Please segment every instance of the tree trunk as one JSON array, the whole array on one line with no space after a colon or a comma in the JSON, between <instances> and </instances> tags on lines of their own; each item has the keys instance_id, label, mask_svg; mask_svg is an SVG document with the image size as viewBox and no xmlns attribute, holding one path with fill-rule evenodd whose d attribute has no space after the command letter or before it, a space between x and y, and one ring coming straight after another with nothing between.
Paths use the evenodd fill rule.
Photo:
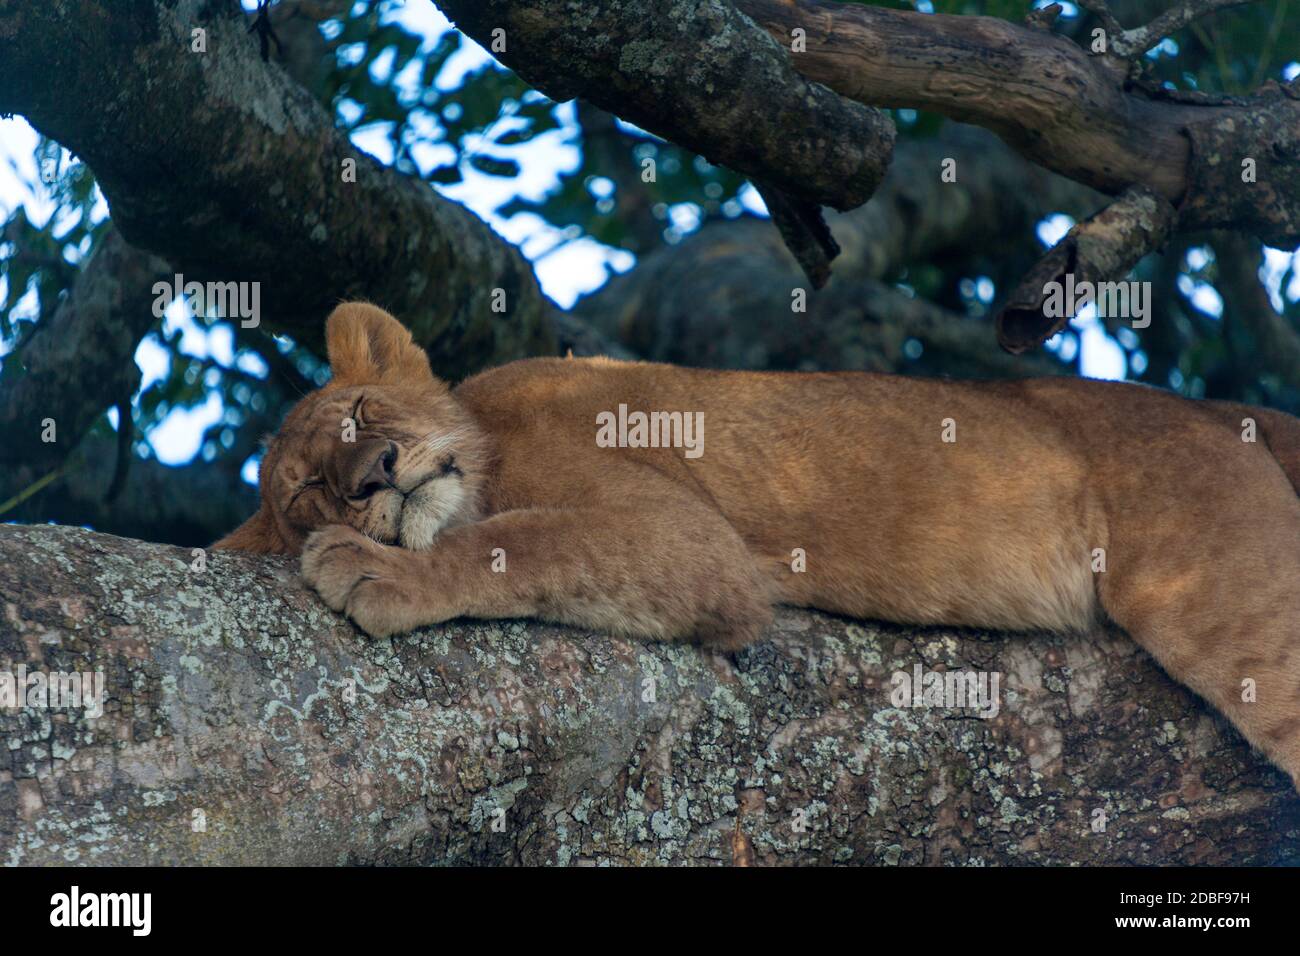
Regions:
<instances>
[{"instance_id":1,"label":"tree trunk","mask_svg":"<svg viewBox=\"0 0 1300 956\"><path fill-rule=\"evenodd\" d=\"M390 641L365 640L298 583L294 561L215 552L199 572L189 551L62 527L0 529L0 672L103 672L103 716L91 720L82 709L0 708L0 858L9 864L230 863L845 863L868 864L1271 863L1296 854L1300 802L1280 775L1122 635L991 637L967 631L889 627L785 609L766 640L730 659L689 647L620 639L529 622L455 622ZM968 709L895 707L891 674L928 670L976 670L1000 677L999 713L985 720Z\"/></svg>"}]
</instances>

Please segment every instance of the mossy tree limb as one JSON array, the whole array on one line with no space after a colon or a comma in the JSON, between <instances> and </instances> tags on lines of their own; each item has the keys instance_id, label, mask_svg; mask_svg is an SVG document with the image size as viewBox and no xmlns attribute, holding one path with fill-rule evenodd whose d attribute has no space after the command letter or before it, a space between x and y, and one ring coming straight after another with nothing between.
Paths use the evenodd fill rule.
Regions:
<instances>
[{"instance_id":1,"label":"mossy tree limb","mask_svg":"<svg viewBox=\"0 0 1300 956\"><path fill-rule=\"evenodd\" d=\"M78 710L0 709L0 860L10 863L730 863L737 813L757 864L1267 863L1297 853L1300 805L1287 783L1188 691L1174 684L1123 635L997 637L978 633L889 627L784 610L767 639L731 660L690 647L638 642L528 622L455 622L392 641L367 641L300 585L292 561L213 553L199 572L189 551L72 529L8 527L0 530L0 670L104 671L107 690L103 717L91 722ZM967 711L893 706L891 674L917 666L1000 673L1000 713L987 721Z\"/></svg>"}]
</instances>

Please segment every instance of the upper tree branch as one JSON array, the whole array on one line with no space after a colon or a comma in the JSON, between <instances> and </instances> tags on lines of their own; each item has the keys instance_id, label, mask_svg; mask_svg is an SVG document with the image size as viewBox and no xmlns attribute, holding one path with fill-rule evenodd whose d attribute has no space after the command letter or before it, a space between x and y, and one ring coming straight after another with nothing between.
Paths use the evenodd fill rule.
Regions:
<instances>
[{"instance_id":1,"label":"upper tree branch","mask_svg":"<svg viewBox=\"0 0 1300 956\"><path fill-rule=\"evenodd\" d=\"M5 360L5 374L0 382L0 501L9 501L34 488L45 477L56 473L58 478L0 515L0 521L58 522L173 543L206 544L243 520L256 508L257 493L239 478L238 468L251 451L248 422L237 433L244 451L228 453L234 468L224 470L200 461L181 468L134 457L126 438L133 433L129 417L119 417L119 442L109 437L84 437L107 407L128 403L139 387L141 372L132 358L140 341L159 320L153 315L153 283L172 274L168 262L129 246L111 224L56 309ZM121 492L110 503L106 498L118 465L131 465ZM46 420L54 421L54 441L44 441ZM279 423L263 421L252 442ZM285 360L273 347L262 352L264 358ZM277 384L267 391L268 401L282 390ZM272 365L273 379L286 372Z\"/></svg>"},{"instance_id":2,"label":"upper tree branch","mask_svg":"<svg viewBox=\"0 0 1300 956\"><path fill-rule=\"evenodd\" d=\"M1220 9L1255 2L1255 0L1181 0L1169 9L1163 12L1145 26L1124 30L1110 9L1106 0L1080 0L1080 6L1098 15L1109 34L1110 52L1119 57L1130 58L1140 56L1164 39L1195 20Z\"/></svg>"},{"instance_id":3,"label":"upper tree branch","mask_svg":"<svg viewBox=\"0 0 1300 956\"><path fill-rule=\"evenodd\" d=\"M673 0L652 5L605 0L574 4L568 0L437 0L438 6L463 30L540 90L558 101L580 97L714 162L763 181L806 202L847 209L865 202L884 174L892 151L894 127L885 115L842 98L801 77L778 46L726 0Z\"/></svg>"},{"instance_id":4,"label":"upper tree branch","mask_svg":"<svg viewBox=\"0 0 1300 956\"><path fill-rule=\"evenodd\" d=\"M829 276L829 262L837 254L819 210L822 204L845 210L865 202L883 176L891 154L894 129L886 115L842 98L798 75L780 48L727 0L676 0L653 7L613 0L583 3L580 8L565 0L437 0L457 25L536 87L559 101L578 96L677 144L750 177L763 194L779 231L814 286L820 287Z\"/></svg>"},{"instance_id":5,"label":"upper tree branch","mask_svg":"<svg viewBox=\"0 0 1300 956\"><path fill-rule=\"evenodd\" d=\"M736 0L736 4L789 48L794 29L806 31L806 52L789 54L800 73L868 105L927 109L993 130L1034 162L1115 196L1131 186L1144 186L1179 209L1178 229L1229 228L1249 231L1265 242L1278 246L1300 244L1300 99L1293 90L1268 84L1253 97L1223 104L1188 104L1153 98L1125 87L1124 78L1066 38L994 18L935 15L815 0Z\"/></svg>"},{"instance_id":6,"label":"upper tree branch","mask_svg":"<svg viewBox=\"0 0 1300 956\"><path fill-rule=\"evenodd\" d=\"M426 185L385 167L354 148L326 110L276 65L264 63L236 5L187 0L123 3L94 0L47 4L0 0L0 112L16 113L87 160L109 200L114 220L130 243L165 256L190 280L261 282L261 310L267 325L313 347L321 344L323 318L341 298L369 298L401 316L441 373L456 377L485 364L554 350L549 306L520 254L463 206L442 199ZM195 29L206 31L206 52L191 52ZM505 290L506 313L492 311L496 288ZM356 163L356 182L344 181L344 161Z\"/></svg>"}]
</instances>

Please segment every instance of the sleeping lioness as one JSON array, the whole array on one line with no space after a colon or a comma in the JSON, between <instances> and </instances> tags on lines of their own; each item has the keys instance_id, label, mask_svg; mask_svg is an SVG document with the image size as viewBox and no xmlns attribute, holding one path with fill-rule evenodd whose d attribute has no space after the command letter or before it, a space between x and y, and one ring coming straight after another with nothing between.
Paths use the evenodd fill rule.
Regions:
<instances>
[{"instance_id":1,"label":"sleeping lioness","mask_svg":"<svg viewBox=\"0 0 1300 956\"><path fill-rule=\"evenodd\" d=\"M326 331L333 381L297 404L264 454L260 510L216 547L301 555L303 576L330 606L378 637L457 617L531 617L659 639L691 639L722 649L737 649L761 636L775 601L892 622L1081 631L1108 617L1123 627L1175 676L1207 698L1296 780L1300 770L1300 420L1267 409L1182 399L1147 387L1064 378L1002 383L961 383L858 373L716 372L604 359L531 358L481 373L451 389L432 375L426 356L399 322L375 306L347 303L330 315Z\"/></svg>"}]
</instances>

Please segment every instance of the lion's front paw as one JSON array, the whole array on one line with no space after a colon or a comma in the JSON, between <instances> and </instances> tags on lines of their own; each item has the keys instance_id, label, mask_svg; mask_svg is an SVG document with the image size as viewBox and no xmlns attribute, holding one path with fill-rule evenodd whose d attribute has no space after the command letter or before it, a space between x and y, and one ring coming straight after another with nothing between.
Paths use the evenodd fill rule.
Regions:
<instances>
[{"instance_id":1,"label":"lion's front paw","mask_svg":"<svg viewBox=\"0 0 1300 956\"><path fill-rule=\"evenodd\" d=\"M423 622L419 619L420 593L417 557L408 551L380 544L347 526L335 525L314 532L308 537L301 558L301 575L331 609L347 614L364 632L376 637L383 637L409 630Z\"/></svg>"}]
</instances>

